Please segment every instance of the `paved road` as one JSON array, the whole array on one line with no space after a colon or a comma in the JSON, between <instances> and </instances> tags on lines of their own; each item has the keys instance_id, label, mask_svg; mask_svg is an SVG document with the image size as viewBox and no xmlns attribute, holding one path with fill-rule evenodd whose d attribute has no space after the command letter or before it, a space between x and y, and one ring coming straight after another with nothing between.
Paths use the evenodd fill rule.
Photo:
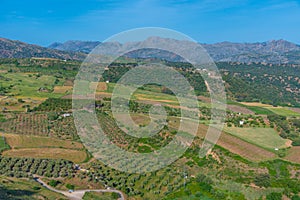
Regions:
<instances>
[{"instance_id":1,"label":"paved road","mask_svg":"<svg viewBox=\"0 0 300 200\"><path fill-rule=\"evenodd\" d=\"M40 179L40 178L36 176L33 178L43 186L48 189L54 192L62 194L67 197L71 200L81 200L86 192L101 192L118 193L120 196L119 200L125 200L125 198L122 192L118 190L111 189L107 189L89 190L90 189L84 190L76 190L71 193L67 191L64 191L58 190L50 186Z\"/></svg>"}]
</instances>

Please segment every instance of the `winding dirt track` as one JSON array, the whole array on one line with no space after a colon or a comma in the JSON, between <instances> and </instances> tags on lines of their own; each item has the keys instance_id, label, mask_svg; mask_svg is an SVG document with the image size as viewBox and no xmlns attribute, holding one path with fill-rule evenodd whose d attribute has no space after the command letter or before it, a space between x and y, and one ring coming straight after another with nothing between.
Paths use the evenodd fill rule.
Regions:
<instances>
[{"instance_id":1,"label":"winding dirt track","mask_svg":"<svg viewBox=\"0 0 300 200\"><path fill-rule=\"evenodd\" d=\"M105 192L114 193L118 193L120 196L119 200L125 200L124 194L121 191L112 189L107 189L89 190L77 190L70 193L71 192L58 190L54 188L53 188L39 178L40 177L35 176L34 179L36 181L41 184L41 185L47 189L48 189L54 192L62 194L71 200L81 200L86 192Z\"/></svg>"}]
</instances>

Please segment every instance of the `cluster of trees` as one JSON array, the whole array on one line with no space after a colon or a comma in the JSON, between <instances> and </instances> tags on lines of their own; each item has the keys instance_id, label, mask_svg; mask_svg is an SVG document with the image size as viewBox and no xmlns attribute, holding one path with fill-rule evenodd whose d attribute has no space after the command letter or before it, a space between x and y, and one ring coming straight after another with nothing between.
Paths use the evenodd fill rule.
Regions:
<instances>
[{"instance_id":1,"label":"cluster of trees","mask_svg":"<svg viewBox=\"0 0 300 200\"><path fill-rule=\"evenodd\" d=\"M149 104L139 103L137 101L131 100L129 102L129 111L135 113L149 113L150 108L154 105ZM179 117L181 116L181 109L167 106L164 106L166 112L168 116L172 116ZM201 113L201 119L210 119L211 111L209 108L205 107L200 107L199 109ZM188 114L194 115L190 117L194 117L196 116L196 112L191 112Z\"/></svg>"},{"instance_id":2,"label":"cluster of trees","mask_svg":"<svg viewBox=\"0 0 300 200\"><path fill-rule=\"evenodd\" d=\"M249 115L245 115L229 112L227 115L226 119L225 123L226 122L228 127L233 127L231 126L238 127L265 127L266 125L264 121L263 117L259 116ZM244 123L240 124L241 120Z\"/></svg>"},{"instance_id":3,"label":"cluster of trees","mask_svg":"<svg viewBox=\"0 0 300 200\"><path fill-rule=\"evenodd\" d=\"M32 158L16 158L4 157L0 157L0 174L7 176L20 178L21 177L31 177L33 173L34 174L42 176L51 177L72 177L74 174L73 164L71 161L61 160L42 159Z\"/></svg>"},{"instance_id":4,"label":"cluster of trees","mask_svg":"<svg viewBox=\"0 0 300 200\"><path fill-rule=\"evenodd\" d=\"M271 178L269 174L257 174L259 175L255 176L254 181L255 185L259 186L260 187L269 187L271 184Z\"/></svg>"},{"instance_id":5,"label":"cluster of trees","mask_svg":"<svg viewBox=\"0 0 300 200\"><path fill-rule=\"evenodd\" d=\"M123 148L129 149L132 151L138 151L139 144L147 144L156 149L166 145L172 140L173 136L171 135L166 136L168 135L165 133L169 132L168 127L165 127L161 134L157 134L149 138L137 138L129 135L119 128L113 118L106 113L102 112L98 112L97 114L98 120L100 124L102 129L109 139L118 145L122 145ZM130 129L129 127L125 127L123 128Z\"/></svg>"},{"instance_id":6,"label":"cluster of trees","mask_svg":"<svg viewBox=\"0 0 300 200\"><path fill-rule=\"evenodd\" d=\"M230 97L239 101L260 102L275 105L281 105L285 106L289 105L300 106L299 102L297 102L297 95L296 91L298 87L297 77L299 77L299 67L290 65L283 67L279 65L270 66L266 66L262 64L257 64L253 63L252 65L232 63L217 63L222 72L222 76L228 87L226 87L227 93ZM201 74L192 70L192 66L188 63L172 62L167 62L166 64L173 67L184 76L195 90L196 94L200 95L207 94L207 89ZM122 64L122 67L115 65L106 70L103 76L103 80L108 80L112 82L116 82L129 70L138 64L135 63ZM172 95L171 91L164 89L165 92Z\"/></svg>"},{"instance_id":7,"label":"cluster of trees","mask_svg":"<svg viewBox=\"0 0 300 200\"><path fill-rule=\"evenodd\" d=\"M230 97L239 101L243 101L254 102L258 101L264 103L276 105L288 106L286 105L300 106L300 104L297 100L298 81L299 73L299 66L287 65L283 67L279 65L268 66L261 64L257 64L253 63L249 65L245 64L229 63L217 63L218 67L222 72L222 76L227 85L227 93Z\"/></svg>"},{"instance_id":8,"label":"cluster of trees","mask_svg":"<svg viewBox=\"0 0 300 200\"><path fill-rule=\"evenodd\" d=\"M33 111L44 111L49 112L53 111L57 112L68 111L72 109L72 99L67 99L53 98L49 98L37 107L33 108L32 112Z\"/></svg>"},{"instance_id":9,"label":"cluster of trees","mask_svg":"<svg viewBox=\"0 0 300 200\"><path fill-rule=\"evenodd\" d=\"M50 121L49 126L49 132L51 136L56 137L61 139L74 140L79 140L79 136L77 135L77 131L74 123L74 119L73 116L69 116L71 117L62 117L56 120L52 121Z\"/></svg>"},{"instance_id":10,"label":"cluster of trees","mask_svg":"<svg viewBox=\"0 0 300 200\"><path fill-rule=\"evenodd\" d=\"M34 115L26 113L10 113L6 115L8 117L1 123L0 124L0 129L1 129L7 132L21 134L45 135L49 134L48 133L48 124L47 115L38 113L34 114Z\"/></svg>"},{"instance_id":11,"label":"cluster of trees","mask_svg":"<svg viewBox=\"0 0 300 200\"><path fill-rule=\"evenodd\" d=\"M230 97L239 101L258 101L274 105L289 105L300 106L299 102L297 102L297 93L295 92L298 88L299 66L287 65L283 66L279 65L265 65L257 63L248 64L230 63L224 62L217 64L222 73L223 80L225 80L227 87L227 93ZM0 63L8 67L11 72L30 72L39 73L42 75L51 75L57 78L63 78L74 79L80 66L80 63L76 61L46 60L40 59L1 59ZM195 90L197 94L207 94L207 89L200 73L194 71L189 63L177 62L159 61L165 64L173 67L186 77L191 85ZM129 70L137 66L139 61L142 65L145 61L141 60L136 62L120 63L113 63L104 73L102 77L102 81L116 82ZM5 87L1 86L0 89L0 93L6 91Z\"/></svg>"},{"instance_id":12,"label":"cluster of trees","mask_svg":"<svg viewBox=\"0 0 300 200\"><path fill-rule=\"evenodd\" d=\"M188 80L190 84L194 89L196 94L198 95L207 93L207 89L203 79L200 73L190 70L189 69L185 67L185 63L181 63L182 67L176 66L179 64L177 62L177 65L175 63L175 69L180 73ZM137 63L118 64L114 63L113 65L109 67L109 69L104 72L102 77L102 81L109 81L115 83L127 72L131 69L137 66ZM170 90L162 87L162 92L169 94L173 94L174 93ZM119 66L122 65L121 67Z\"/></svg>"},{"instance_id":13,"label":"cluster of trees","mask_svg":"<svg viewBox=\"0 0 300 200\"><path fill-rule=\"evenodd\" d=\"M76 75L81 64L79 61L68 61L66 62L61 60L55 59L37 59L23 58L15 59L17 58L14 58L10 59L1 59L0 61L0 65L8 66L9 72L22 72L39 73L42 75L50 75L59 78L65 77L66 78L74 78Z\"/></svg>"},{"instance_id":14,"label":"cluster of trees","mask_svg":"<svg viewBox=\"0 0 300 200\"><path fill-rule=\"evenodd\" d=\"M283 138L287 138L293 141L292 145L296 146L300 146L300 123L300 119L287 119L287 117L275 114L271 115L268 115L268 118L271 123L271 127L275 127L273 126L275 125L278 132L280 132L280 136Z\"/></svg>"},{"instance_id":15,"label":"cluster of trees","mask_svg":"<svg viewBox=\"0 0 300 200\"><path fill-rule=\"evenodd\" d=\"M108 167L100 162L94 162L90 164L92 170L81 175L81 178L87 178L96 182L100 182L110 186L111 187L124 191L127 195L132 196L139 196L143 197L147 193L151 193L158 198L171 193L182 188L184 184L183 174L177 172L178 169L175 169L175 166L169 167L162 169L157 172L151 172L143 174L129 174L122 172L117 171ZM188 183L190 179L186 179L186 183Z\"/></svg>"},{"instance_id":16,"label":"cluster of trees","mask_svg":"<svg viewBox=\"0 0 300 200\"><path fill-rule=\"evenodd\" d=\"M112 63L114 64L109 67L109 70L107 70L103 73L101 81L109 81L114 83L118 82L119 79L127 72L132 68L136 66L136 63L131 63L125 64L119 63Z\"/></svg>"}]
</instances>

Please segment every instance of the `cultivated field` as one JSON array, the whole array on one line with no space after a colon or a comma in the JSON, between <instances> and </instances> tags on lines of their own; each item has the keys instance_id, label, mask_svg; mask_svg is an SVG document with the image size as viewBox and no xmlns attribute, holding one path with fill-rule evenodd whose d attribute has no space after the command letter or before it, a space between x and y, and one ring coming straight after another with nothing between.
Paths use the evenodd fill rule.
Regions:
<instances>
[{"instance_id":1,"label":"cultivated field","mask_svg":"<svg viewBox=\"0 0 300 200\"><path fill-rule=\"evenodd\" d=\"M14 134L1 133L0 136L5 138L6 142L12 149L7 150L2 153L3 156L14 157L18 157L45 158L60 159L64 159L72 161L78 163L83 162L86 158L86 153L82 144L81 143L72 141L55 139L55 138L24 135Z\"/></svg>"},{"instance_id":2,"label":"cultivated field","mask_svg":"<svg viewBox=\"0 0 300 200\"><path fill-rule=\"evenodd\" d=\"M108 89L107 84L106 82L91 82L89 87L91 88L89 89L95 90L96 88L96 91L106 91Z\"/></svg>"},{"instance_id":3,"label":"cultivated field","mask_svg":"<svg viewBox=\"0 0 300 200\"><path fill-rule=\"evenodd\" d=\"M0 130L2 130L9 133L26 134L33 135L42 135L47 136L48 134L48 119L47 114L38 114L19 113L15 114L7 114L5 115L7 119L5 122L1 122L0 125Z\"/></svg>"},{"instance_id":4,"label":"cultivated field","mask_svg":"<svg viewBox=\"0 0 300 200\"><path fill-rule=\"evenodd\" d=\"M229 127L225 127L224 131L229 133L244 140L259 146L270 149L281 148L286 148L289 141L282 138L279 135L274 129L270 128L257 128L253 127L249 128Z\"/></svg>"},{"instance_id":5,"label":"cultivated field","mask_svg":"<svg viewBox=\"0 0 300 200\"><path fill-rule=\"evenodd\" d=\"M73 88L72 86L55 86L53 92L53 93L64 94L72 92Z\"/></svg>"},{"instance_id":6,"label":"cultivated field","mask_svg":"<svg viewBox=\"0 0 300 200\"><path fill-rule=\"evenodd\" d=\"M242 102L240 103L247 106L262 107L274 107L272 105L260 103L258 102Z\"/></svg>"},{"instance_id":7,"label":"cultivated field","mask_svg":"<svg viewBox=\"0 0 300 200\"><path fill-rule=\"evenodd\" d=\"M238 155L248 160L256 162L275 159L277 157L276 154L266 150L262 148L252 144L244 141L234 136L224 133L223 133L217 143L217 144L233 153Z\"/></svg>"},{"instance_id":8,"label":"cultivated field","mask_svg":"<svg viewBox=\"0 0 300 200\"><path fill-rule=\"evenodd\" d=\"M76 149L83 149L83 145L81 143L72 141L64 140L60 140L55 138L45 137L34 136L24 135L14 134L0 133L0 137L5 137L6 141L6 142L12 149L29 148L47 148L45 147L52 148L57 148Z\"/></svg>"},{"instance_id":9,"label":"cultivated field","mask_svg":"<svg viewBox=\"0 0 300 200\"><path fill-rule=\"evenodd\" d=\"M288 108L291 110L300 114L300 108Z\"/></svg>"},{"instance_id":10,"label":"cultivated field","mask_svg":"<svg viewBox=\"0 0 300 200\"><path fill-rule=\"evenodd\" d=\"M14 149L3 152L2 155L6 157L30 158L42 158L59 159L63 159L71 161L75 163L80 163L85 161L86 157L87 156L85 151L81 150L68 149L56 148L24 148L22 149Z\"/></svg>"},{"instance_id":11,"label":"cultivated field","mask_svg":"<svg viewBox=\"0 0 300 200\"><path fill-rule=\"evenodd\" d=\"M227 109L233 112L245 114L254 114L254 112L249 109L248 108L236 105L227 105Z\"/></svg>"},{"instance_id":12,"label":"cultivated field","mask_svg":"<svg viewBox=\"0 0 300 200\"><path fill-rule=\"evenodd\" d=\"M268 109L275 113L276 114L289 117L290 116L294 116L299 117L300 115L300 113L292 110L288 108L280 107L269 107L266 109Z\"/></svg>"},{"instance_id":13,"label":"cultivated field","mask_svg":"<svg viewBox=\"0 0 300 200\"><path fill-rule=\"evenodd\" d=\"M242 102L242 104L249 108L251 110L258 114L270 114L274 113L280 115L289 117L290 116L300 116L299 109L297 108L292 108L277 106L279 107L274 107L271 105L259 103L255 102L256 103L248 102ZM227 106L230 107L230 106L231 105ZM269 110L270 112L267 111Z\"/></svg>"},{"instance_id":14,"label":"cultivated field","mask_svg":"<svg viewBox=\"0 0 300 200\"><path fill-rule=\"evenodd\" d=\"M285 159L291 162L298 163L300 163L300 146L295 146L288 150L287 157L286 155Z\"/></svg>"},{"instance_id":15,"label":"cultivated field","mask_svg":"<svg viewBox=\"0 0 300 200\"><path fill-rule=\"evenodd\" d=\"M243 140L236 136L229 134L223 131L220 137L217 142L217 146L218 145L228 150L233 153L238 155L248 160L256 162L275 159L277 156L276 154L261 147ZM199 124L199 126L197 136L201 138L205 137L207 132L208 126L203 124ZM170 122L172 127L174 127L178 126L178 119L174 124L173 120ZM193 122L188 122L191 123L195 123ZM214 131L214 129L211 130ZM283 144L285 144L284 141Z\"/></svg>"}]
</instances>

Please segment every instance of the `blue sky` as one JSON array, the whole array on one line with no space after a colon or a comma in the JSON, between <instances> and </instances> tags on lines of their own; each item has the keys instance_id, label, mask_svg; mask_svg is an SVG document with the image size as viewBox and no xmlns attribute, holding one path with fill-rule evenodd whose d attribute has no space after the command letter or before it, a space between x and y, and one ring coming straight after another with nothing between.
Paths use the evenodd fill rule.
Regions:
<instances>
[{"instance_id":1,"label":"blue sky","mask_svg":"<svg viewBox=\"0 0 300 200\"><path fill-rule=\"evenodd\" d=\"M124 0L124 1L112 0L0 0L0 37L9 38L46 46L56 41L61 42L68 40L94 40L103 41L108 37L119 32L134 28L151 26L168 28L176 30L186 34L196 40L202 43L212 43L224 41L241 42L256 42L267 41L273 39L285 39L300 44L300 1L280 0L207 0L200 1L192 0L144 0L138 1Z\"/></svg>"}]
</instances>

